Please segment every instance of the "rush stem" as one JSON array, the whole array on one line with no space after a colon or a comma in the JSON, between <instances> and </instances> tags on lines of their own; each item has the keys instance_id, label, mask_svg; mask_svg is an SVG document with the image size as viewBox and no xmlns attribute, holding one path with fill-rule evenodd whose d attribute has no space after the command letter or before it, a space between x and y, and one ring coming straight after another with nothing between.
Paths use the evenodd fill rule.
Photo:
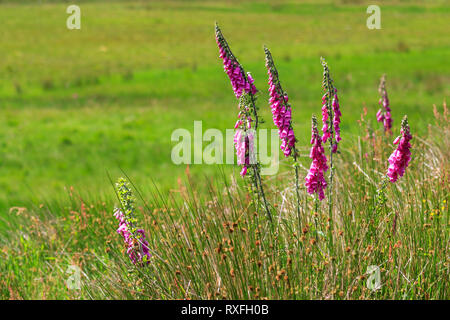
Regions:
<instances>
[{"instance_id":1,"label":"rush stem","mask_svg":"<svg viewBox=\"0 0 450 320\"><path fill-rule=\"evenodd\" d=\"M256 181L256 188L258 191L258 199L260 195L261 196L266 213L267 216L271 223L272 223L272 217L270 212L268 203L266 198L265 195L263 187L259 170L259 163L256 164L252 166L254 172L254 176L256 177L255 183ZM255 131L257 130L258 126L259 120L257 112L257 108L256 108L254 95L251 92L250 94L252 105L252 107L255 118Z\"/></svg>"},{"instance_id":2,"label":"rush stem","mask_svg":"<svg viewBox=\"0 0 450 320\"><path fill-rule=\"evenodd\" d=\"M294 150L294 154L295 178L295 185L297 200L297 213L299 228L299 234L301 234L302 230L301 220L300 209L300 202L299 183L299 176L298 167L297 156L297 152L298 151Z\"/></svg>"}]
</instances>

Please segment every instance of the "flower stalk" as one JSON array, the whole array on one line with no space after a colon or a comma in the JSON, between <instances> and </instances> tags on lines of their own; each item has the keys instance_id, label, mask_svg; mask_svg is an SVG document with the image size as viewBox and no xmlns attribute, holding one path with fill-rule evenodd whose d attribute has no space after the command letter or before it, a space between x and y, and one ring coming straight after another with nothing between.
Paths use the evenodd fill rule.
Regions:
<instances>
[{"instance_id":1,"label":"flower stalk","mask_svg":"<svg viewBox=\"0 0 450 320\"><path fill-rule=\"evenodd\" d=\"M325 155L325 151L322 145L322 140L319 134L317 124L317 120L314 114L311 121L311 145L312 145L309 157L313 160L307 175L305 178L305 185L307 188L307 192L313 195L316 195L320 201L324 199L325 195L324 191L327 187L327 183L324 176L326 171L328 170L327 159Z\"/></svg>"},{"instance_id":2,"label":"flower stalk","mask_svg":"<svg viewBox=\"0 0 450 320\"><path fill-rule=\"evenodd\" d=\"M266 66L268 73L269 94L270 94L269 102L272 112L274 125L278 128L279 137L282 142L281 148L285 157L292 156L294 160L295 176L295 186L297 201L297 214L299 226L299 230L301 230L300 201L299 184L298 159L298 151L295 146L296 142L297 142L292 125L292 108L288 101L289 99L287 94L283 89L280 82L278 72L274 63L270 50L266 47L264 47L266 62Z\"/></svg>"},{"instance_id":3,"label":"flower stalk","mask_svg":"<svg viewBox=\"0 0 450 320\"><path fill-rule=\"evenodd\" d=\"M401 135L396 138L393 142L394 146L398 144L397 149L393 152L389 158L389 166L387 172L387 176L392 183L397 182L398 178L403 176L408 165L411 159L411 146L410 141L412 138L409 125L407 116L405 115L402 121L401 126Z\"/></svg>"},{"instance_id":4,"label":"flower stalk","mask_svg":"<svg viewBox=\"0 0 450 320\"><path fill-rule=\"evenodd\" d=\"M388 93L387 95L386 84L386 76L384 73L380 80L380 84L378 90L381 96L379 102L379 104L383 107L378 110L376 117L378 122L382 122L384 127L385 132L390 133L391 133L392 124L391 111L389 104Z\"/></svg>"},{"instance_id":5,"label":"flower stalk","mask_svg":"<svg viewBox=\"0 0 450 320\"><path fill-rule=\"evenodd\" d=\"M258 193L258 198L263 198L263 205L268 219L272 221L269 205L264 192L260 171L260 166L257 157L252 150L252 137L250 137L248 132L253 121L254 125L254 131L256 132L260 121L257 110L256 101L256 94L258 91L254 85L254 81L250 73L245 73L244 69L232 52L217 23L215 24L215 32L216 42L219 48L219 56L223 62L225 72L229 78L236 97L239 101L240 110L237 122L234 129L239 129L235 136L235 143L238 159L238 164L243 165L242 169L240 173L243 177L247 174L249 166L252 170L252 180ZM238 131L244 129L244 134ZM250 161L253 156L255 161Z\"/></svg>"},{"instance_id":6,"label":"flower stalk","mask_svg":"<svg viewBox=\"0 0 450 320\"><path fill-rule=\"evenodd\" d=\"M394 145L399 144L389 158L389 166L387 172L382 181L380 186L377 190L374 209L374 217L370 220L371 232L376 241L376 231L374 226L377 222L387 201L386 192L388 182L395 183L398 179L398 178L403 176L408 165L411 159L411 146L410 141L412 137L409 126L406 114L402 120L400 134L393 142Z\"/></svg>"},{"instance_id":7,"label":"flower stalk","mask_svg":"<svg viewBox=\"0 0 450 320\"><path fill-rule=\"evenodd\" d=\"M124 239L126 247L126 252L133 264L142 266L149 264L151 256L148 243L145 236L145 230L136 228L137 220L135 216L134 199L130 188L127 181L123 178L120 178L116 184L116 190L122 208L116 208L114 211L114 215L119 222L119 226L117 231Z\"/></svg>"},{"instance_id":8,"label":"flower stalk","mask_svg":"<svg viewBox=\"0 0 450 320\"><path fill-rule=\"evenodd\" d=\"M337 152L339 143L341 139L340 134L340 119L341 115L339 102L337 94L337 90L334 86L330 73L328 65L324 58L321 57L321 63L323 67L323 78L322 85L325 92L322 98L322 119L323 123L322 132L323 130L322 142L325 143L329 140L330 152L330 169L328 193L329 215L329 242L330 250L333 246L333 199L332 195L333 189L333 176L334 172L333 159L333 154Z\"/></svg>"}]
</instances>

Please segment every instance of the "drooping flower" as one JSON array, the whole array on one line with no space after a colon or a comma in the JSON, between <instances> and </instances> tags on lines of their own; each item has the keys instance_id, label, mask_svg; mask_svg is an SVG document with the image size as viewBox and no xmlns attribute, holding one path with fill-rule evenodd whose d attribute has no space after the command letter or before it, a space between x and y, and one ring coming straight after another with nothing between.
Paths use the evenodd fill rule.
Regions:
<instances>
[{"instance_id":1,"label":"drooping flower","mask_svg":"<svg viewBox=\"0 0 450 320\"><path fill-rule=\"evenodd\" d=\"M268 48L264 48L266 56L266 67L268 71L269 81L268 79L269 87L269 92L270 96L269 101L273 117L274 124L278 129L279 136L282 141L281 148L285 157L292 155L295 157L295 144L296 140L291 121L292 117L291 112L291 106L288 102L288 95L283 90L279 79L278 72L276 68L271 54Z\"/></svg>"},{"instance_id":2,"label":"drooping flower","mask_svg":"<svg viewBox=\"0 0 450 320\"><path fill-rule=\"evenodd\" d=\"M323 122L322 131L323 133L322 138L322 142L325 143L331 136L331 130L329 129L328 122L329 114L327 102L327 93L325 93L322 97L322 109L321 107L322 113L322 124Z\"/></svg>"},{"instance_id":3,"label":"drooping flower","mask_svg":"<svg viewBox=\"0 0 450 320\"><path fill-rule=\"evenodd\" d=\"M379 103L383 107L378 110L378 111L376 115L377 121L383 123L384 129L387 132L391 132L392 125L391 110L389 105L389 101L386 88L386 75L383 75L380 80L380 84L378 90L381 96Z\"/></svg>"},{"instance_id":4,"label":"drooping flower","mask_svg":"<svg viewBox=\"0 0 450 320\"><path fill-rule=\"evenodd\" d=\"M251 164L254 164L253 160L254 154L254 135L251 129L251 117L246 116L245 111L249 108L244 106L243 109L244 112L240 111L238 121L236 124L235 129L237 129L234 136L234 143L236 151L237 157L237 164L242 166L241 173L240 171L241 176L246 176L248 168Z\"/></svg>"},{"instance_id":5,"label":"drooping flower","mask_svg":"<svg viewBox=\"0 0 450 320\"><path fill-rule=\"evenodd\" d=\"M244 92L253 94L256 94L257 90L254 84L254 81L250 73L245 73L243 68L240 64L237 59L233 54L231 50L218 25L216 24L215 26L216 42L219 48L220 57L223 61L224 71L228 76L231 82L236 98L240 98Z\"/></svg>"},{"instance_id":6,"label":"drooping flower","mask_svg":"<svg viewBox=\"0 0 450 320\"><path fill-rule=\"evenodd\" d=\"M248 93L252 93L254 96L258 91L254 84L254 80L250 72L247 72L247 81L248 79L246 86L247 86L245 91Z\"/></svg>"},{"instance_id":7,"label":"drooping flower","mask_svg":"<svg viewBox=\"0 0 450 320\"><path fill-rule=\"evenodd\" d=\"M149 245L146 239L144 230L135 228L134 207L131 191L125 179L121 178L116 185L118 196L123 210L116 208L114 211L114 215L119 222L119 226L117 231L124 239L127 254L133 263L139 265L148 264L150 261L151 255L149 251Z\"/></svg>"},{"instance_id":8,"label":"drooping flower","mask_svg":"<svg viewBox=\"0 0 450 320\"><path fill-rule=\"evenodd\" d=\"M126 252L133 264L138 264L144 262L144 261L148 264L150 261L151 255L149 251L149 245L146 239L144 229L137 229L133 235L131 224L126 220L124 215L121 209L115 208L114 216L119 220L119 226L117 231L124 239L126 247Z\"/></svg>"},{"instance_id":9,"label":"drooping flower","mask_svg":"<svg viewBox=\"0 0 450 320\"><path fill-rule=\"evenodd\" d=\"M334 116L333 121L334 128L335 132L336 144L335 144L337 149L337 143L341 141L340 130L340 122L341 122L340 118L342 114L341 114L338 96L337 95L337 89L335 89L335 93L332 101L333 113Z\"/></svg>"},{"instance_id":10,"label":"drooping flower","mask_svg":"<svg viewBox=\"0 0 450 320\"><path fill-rule=\"evenodd\" d=\"M324 70L323 75L323 87L325 92L322 98L322 120L323 124L322 129L322 142L325 143L329 140L332 146L332 152L336 154L338 147L338 143L342 140L340 133L341 114L339 100L337 94L337 90L334 86L333 80L330 75L329 68L325 60L321 57L321 62Z\"/></svg>"},{"instance_id":11,"label":"drooping flower","mask_svg":"<svg viewBox=\"0 0 450 320\"><path fill-rule=\"evenodd\" d=\"M312 145L310 153L310 157L312 161L309 171L305 179L306 182L305 185L309 194L318 194L319 200L323 200L325 196L324 191L327 186L327 182L325 181L324 174L328 169L327 160L321 138L318 131L316 118L313 115L312 120L312 132L311 143Z\"/></svg>"},{"instance_id":12,"label":"drooping flower","mask_svg":"<svg viewBox=\"0 0 450 320\"><path fill-rule=\"evenodd\" d=\"M389 165L387 173L389 180L393 183L397 181L399 177L403 176L408 165L411 159L411 146L410 141L412 138L410 131L410 129L406 115L402 121L401 135L396 138L393 143L394 145L398 144L397 149L393 152L389 158Z\"/></svg>"}]
</instances>

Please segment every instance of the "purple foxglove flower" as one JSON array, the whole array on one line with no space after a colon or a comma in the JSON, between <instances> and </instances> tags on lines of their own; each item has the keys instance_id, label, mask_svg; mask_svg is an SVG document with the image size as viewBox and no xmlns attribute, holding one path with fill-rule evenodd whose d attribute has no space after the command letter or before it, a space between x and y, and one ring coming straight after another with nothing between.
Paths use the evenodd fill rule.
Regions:
<instances>
[{"instance_id":1,"label":"purple foxglove flower","mask_svg":"<svg viewBox=\"0 0 450 320\"><path fill-rule=\"evenodd\" d=\"M121 209L115 208L114 215L119 222L119 227L116 232L121 235L124 239L126 247L126 251L131 261L135 264L140 263L144 261L144 256L146 256L145 260L147 264L150 262L151 255L149 251L149 245L145 238L145 234L143 229L136 230L135 236L130 229L132 229L131 225L126 219Z\"/></svg>"},{"instance_id":2,"label":"purple foxglove flower","mask_svg":"<svg viewBox=\"0 0 450 320\"><path fill-rule=\"evenodd\" d=\"M247 132L251 127L251 123L255 120L255 130L258 124L258 119L255 105L254 107L255 96L258 91L254 84L254 80L250 73L245 73L244 69L232 52L218 25L216 23L215 30L216 42L219 48L219 56L223 61L224 70L231 82L236 98L239 99L240 112L234 128L238 129L235 134L234 141L239 165L243 165L240 175L245 176L247 172L247 168L250 164L250 156L252 145L251 136ZM248 107L249 104L253 106L253 112ZM254 115L254 120L252 118Z\"/></svg>"},{"instance_id":3,"label":"purple foxglove flower","mask_svg":"<svg viewBox=\"0 0 450 320\"><path fill-rule=\"evenodd\" d=\"M378 110L376 116L378 122L382 122L384 127L385 132L391 132L392 124L391 111L387 92L386 87L386 75L382 75L380 82L379 89L378 89L381 96L379 103L383 107Z\"/></svg>"},{"instance_id":4,"label":"purple foxglove flower","mask_svg":"<svg viewBox=\"0 0 450 320\"><path fill-rule=\"evenodd\" d=\"M249 72L246 76L243 68L238 61L231 51L226 40L217 24L216 24L215 28L216 34L216 42L219 48L219 57L223 60L224 70L228 76L231 82L233 90L235 94L236 98L240 98L244 92L253 94L254 95L258 92L254 84L254 81Z\"/></svg>"},{"instance_id":5,"label":"purple foxglove flower","mask_svg":"<svg viewBox=\"0 0 450 320\"><path fill-rule=\"evenodd\" d=\"M412 135L410 133L410 129L406 115L402 122L401 135L394 140L393 144L396 145L398 144L397 149L393 152L389 158L389 165L387 173L389 180L393 183L397 181L399 177L403 176L408 165L411 159L411 147L410 140L412 139Z\"/></svg>"},{"instance_id":6,"label":"purple foxglove flower","mask_svg":"<svg viewBox=\"0 0 450 320\"><path fill-rule=\"evenodd\" d=\"M336 145L337 147L337 143L341 141L340 130L340 122L341 122L340 118L342 114L341 114L338 97L337 94L337 89L335 89L335 94L332 102L333 112L333 117L334 115L333 122L334 129L335 131Z\"/></svg>"},{"instance_id":7,"label":"purple foxglove flower","mask_svg":"<svg viewBox=\"0 0 450 320\"><path fill-rule=\"evenodd\" d=\"M250 157L254 151L254 138L252 132L246 129L251 129L251 119L249 116L246 121L246 124L241 121L240 126L236 131L234 137L234 143L236 151L237 157L237 164L243 166L243 167L240 173L242 177L246 175L248 166L251 164Z\"/></svg>"},{"instance_id":8,"label":"purple foxglove flower","mask_svg":"<svg viewBox=\"0 0 450 320\"><path fill-rule=\"evenodd\" d=\"M336 153L338 148L338 143L342 140L340 134L341 113L340 108L339 100L337 94L337 90L334 86L333 81L331 78L328 66L324 59L321 57L323 68L324 68L323 87L325 91L324 95L322 97L322 120L323 124L322 131L323 132L322 139L323 144L329 140L331 144L331 149L333 153Z\"/></svg>"},{"instance_id":9,"label":"purple foxglove flower","mask_svg":"<svg viewBox=\"0 0 450 320\"><path fill-rule=\"evenodd\" d=\"M296 158L295 144L296 140L291 121L292 117L291 112L291 107L288 101L288 95L283 90L280 83L278 73L271 54L269 50L265 47L266 61L266 67L268 71L269 96L270 94L269 102L273 117L273 122L278 129L280 140L282 139L281 148L285 157L292 155Z\"/></svg>"},{"instance_id":10,"label":"purple foxglove flower","mask_svg":"<svg viewBox=\"0 0 450 320\"><path fill-rule=\"evenodd\" d=\"M319 200L323 200L325 196L324 192L325 188L326 190L327 184L324 177L324 173L328 170L327 161L325 154L324 148L322 145L322 140L318 132L317 125L317 120L313 115L312 122L312 136L311 141L312 147L310 153L310 157L312 161L309 171L305 179L305 185L307 188L307 192L311 194L317 194L319 199Z\"/></svg>"}]
</instances>

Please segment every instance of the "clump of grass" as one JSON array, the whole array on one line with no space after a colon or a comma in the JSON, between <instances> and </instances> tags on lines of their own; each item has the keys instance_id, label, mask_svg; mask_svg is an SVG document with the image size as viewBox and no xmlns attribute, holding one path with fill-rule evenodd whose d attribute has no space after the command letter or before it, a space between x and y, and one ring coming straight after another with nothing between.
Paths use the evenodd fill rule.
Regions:
<instances>
[{"instance_id":1,"label":"clump of grass","mask_svg":"<svg viewBox=\"0 0 450 320\"><path fill-rule=\"evenodd\" d=\"M326 204L321 204L318 211L304 188L300 188L302 231L297 231L297 201L293 186L285 189L269 184L268 196L274 205L273 225L257 211L244 180L206 179L207 192L197 192L190 177L173 192L164 196L155 188L152 194L144 194L136 189L136 217L148 232L148 245L152 258L147 268L136 267L122 251L122 239L116 234L113 215L114 201L86 200L71 190L68 203L11 211L12 218L7 221L8 231L0 236L1 260L1 298L192 299L448 299L447 281L449 274L448 253L448 148L441 142L449 132L449 123L436 107L437 123L429 125L429 135L422 137L414 136L413 160L401 180L385 189L385 203L375 213L369 213L375 208L377 184L386 172L386 158L390 151L381 129L372 131L363 114L360 124L361 134L342 147L335 178L338 193L333 193L334 207L333 255L327 254L329 220ZM82 269L81 290L67 290L65 282L68 276L65 272L69 264L77 264ZM377 266L382 274L379 290L373 291L367 287L369 266ZM371 227L376 231L376 237L371 237Z\"/></svg>"}]
</instances>

